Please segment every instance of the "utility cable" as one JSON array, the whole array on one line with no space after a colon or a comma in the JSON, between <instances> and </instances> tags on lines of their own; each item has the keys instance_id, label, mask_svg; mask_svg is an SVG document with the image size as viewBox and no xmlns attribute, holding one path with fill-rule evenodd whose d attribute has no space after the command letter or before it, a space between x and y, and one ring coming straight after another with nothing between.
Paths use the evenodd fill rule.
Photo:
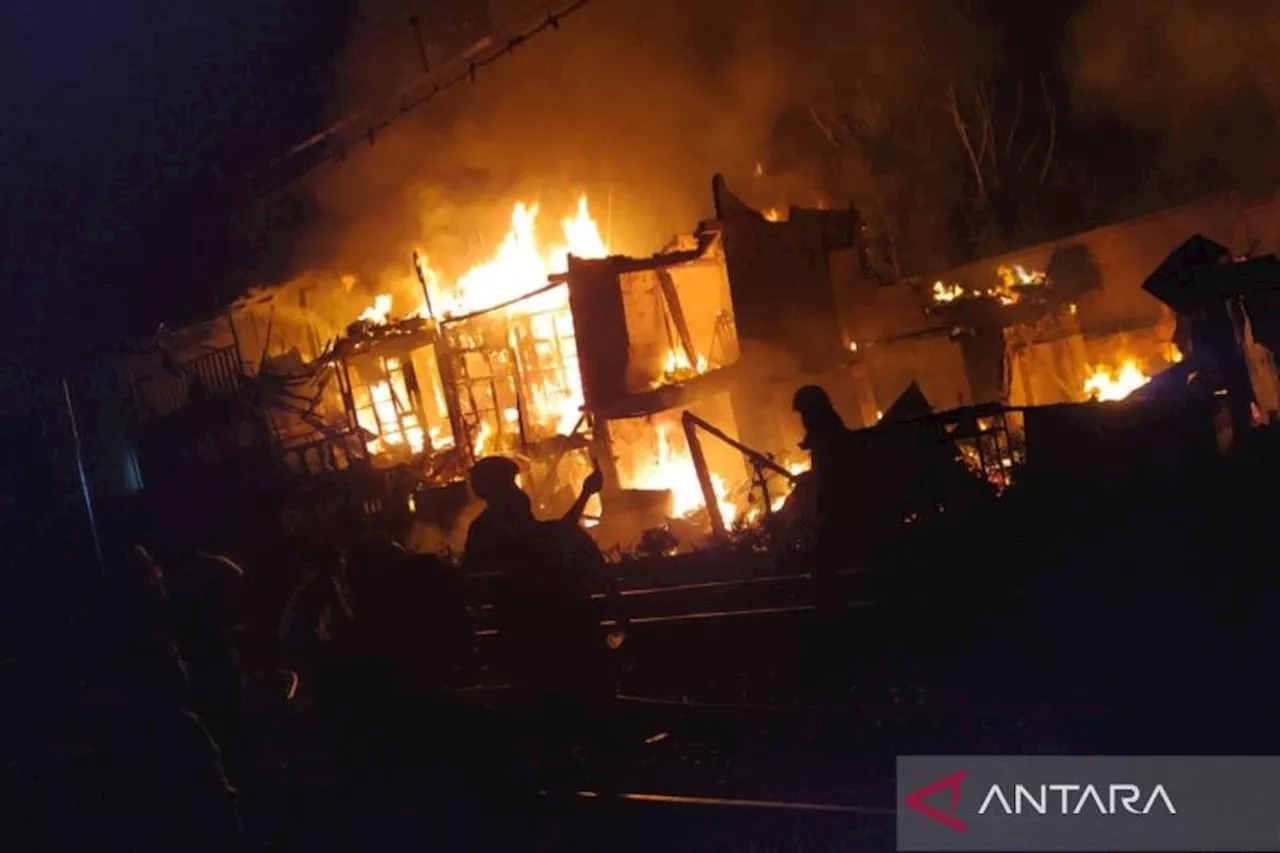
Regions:
<instances>
[{"instance_id":1,"label":"utility cable","mask_svg":"<svg viewBox=\"0 0 1280 853\"><path fill-rule=\"evenodd\" d=\"M342 159L348 152L364 141L374 145L376 137L402 118L420 108L445 92L465 82L475 82L477 71L494 63L534 37L548 30L558 30L562 20L586 6L592 0L574 0L558 10L550 12L538 23L527 27L498 46L487 46L484 39L463 55L462 68L430 86L424 91L414 94L420 83L408 86L401 93L401 106L381 120L370 120L361 132L361 138L331 147L318 155L304 168L272 189L277 190L296 182L326 163ZM296 145L266 168L266 177L295 158L328 143L345 130L356 125L369 115L366 111L347 116L329 128Z\"/></svg>"}]
</instances>

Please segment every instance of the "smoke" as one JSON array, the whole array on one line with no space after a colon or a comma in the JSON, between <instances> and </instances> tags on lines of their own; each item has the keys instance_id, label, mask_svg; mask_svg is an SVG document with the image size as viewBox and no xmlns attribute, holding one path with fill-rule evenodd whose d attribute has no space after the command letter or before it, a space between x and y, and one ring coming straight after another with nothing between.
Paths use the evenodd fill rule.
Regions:
<instances>
[{"instance_id":1,"label":"smoke","mask_svg":"<svg viewBox=\"0 0 1280 853\"><path fill-rule=\"evenodd\" d=\"M1076 105L1083 111L1115 115L1134 128L1160 135L1163 166L1206 170L1223 182L1238 183L1262 170L1273 174L1278 161L1274 154L1275 119L1280 101L1280 11L1269 0L1188 0L1177 4L1156 0L1091 0L1072 22L1070 69Z\"/></svg>"},{"instance_id":2,"label":"smoke","mask_svg":"<svg viewBox=\"0 0 1280 853\"><path fill-rule=\"evenodd\" d=\"M711 213L710 177L723 171L738 194L761 207L859 202L857 187L831 186L818 162L831 148L808 117L815 107L856 88L884 123L931 110L952 57L969 49L971 30L951 4L914 0L889 5L869 0L710 0L693 4L672 0L595 0L476 75L475 81L452 90L317 175L311 186L321 222L294 258L308 267L356 271L363 281L404 281L410 250L422 249L448 278L491 252L516 200L541 202L540 229L554 229L582 192L613 251L646 255ZM401 0L364 0L345 55L335 116L365 111L376 118L395 110L397 94L423 74L410 17L425 6ZM492 0L482 20L419 16L429 59L456 55L488 30L500 42L521 29L520 23L547 13L518 0Z\"/></svg>"}]
</instances>

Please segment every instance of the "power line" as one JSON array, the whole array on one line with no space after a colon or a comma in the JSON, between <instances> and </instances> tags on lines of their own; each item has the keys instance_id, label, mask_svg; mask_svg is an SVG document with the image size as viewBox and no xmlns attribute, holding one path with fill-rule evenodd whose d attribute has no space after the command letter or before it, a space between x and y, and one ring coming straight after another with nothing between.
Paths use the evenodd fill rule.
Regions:
<instances>
[{"instance_id":1,"label":"power line","mask_svg":"<svg viewBox=\"0 0 1280 853\"><path fill-rule=\"evenodd\" d=\"M493 46L487 37L465 52L460 62L454 62L462 68L415 95L417 84L404 88L400 94L401 106L381 120L372 120L367 111L349 115L325 130L298 144L268 166L265 176L269 182L272 174L288 163L332 141L346 130L360 128L360 137L328 148L319 153L305 167L272 187L272 191L281 189L301 179L326 163L340 159L363 142L373 145L377 136L405 116L423 106L445 92L465 82L474 82L478 71L494 63L534 37L548 30L558 30L562 20L587 5L592 0L575 0L557 11L550 12L538 23L527 27L498 46Z\"/></svg>"}]
</instances>

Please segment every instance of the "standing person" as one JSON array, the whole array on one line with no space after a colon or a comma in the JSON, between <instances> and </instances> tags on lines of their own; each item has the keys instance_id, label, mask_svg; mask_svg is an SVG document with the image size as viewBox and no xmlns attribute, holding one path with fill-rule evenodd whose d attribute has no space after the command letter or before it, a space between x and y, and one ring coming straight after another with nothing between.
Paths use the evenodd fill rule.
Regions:
<instances>
[{"instance_id":1,"label":"standing person","mask_svg":"<svg viewBox=\"0 0 1280 853\"><path fill-rule=\"evenodd\" d=\"M198 716L188 709L188 684L185 666L176 649L162 641L146 639L125 647L122 660L128 697L127 714L106 740L108 757L115 781L107 795L116 825L112 834L124 848L146 853L247 851L236 803L237 793L227 780L218 747Z\"/></svg>"},{"instance_id":2,"label":"standing person","mask_svg":"<svg viewBox=\"0 0 1280 853\"><path fill-rule=\"evenodd\" d=\"M809 537L813 599L817 614L807 658L808 676L816 688L825 689L838 674L831 665L844 661L846 657L837 651L844 600L837 573L854 556L852 530L860 529L864 534L870 508L858 476L866 477L867 472L855 470L856 437L845 425L823 388L810 384L799 389L793 397L793 408L799 416L805 432L800 448L810 453L811 467L802 485L807 493L804 506Z\"/></svg>"},{"instance_id":3,"label":"standing person","mask_svg":"<svg viewBox=\"0 0 1280 853\"><path fill-rule=\"evenodd\" d=\"M834 408L826 391L819 386L809 385L798 389L793 398L793 409L799 416L805 432L800 448L810 453L811 466L806 487L810 494L807 504L811 532L815 549L815 591L820 607L839 599L833 594L834 572L845 556L849 525L862 521L857 491L857 473L854 469L855 438Z\"/></svg>"},{"instance_id":4,"label":"standing person","mask_svg":"<svg viewBox=\"0 0 1280 853\"><path fill-rule=\"evenodd\" d=\"M207 724L228 758L235 759L240 747L244 683L237 638L243 629L239 614L244 571L238 564L223 556L197 551L175 567L172 594L174 617L174 638L188 666L192 707Z\"/></svg>"},{"instance_id":5,"label":"standing person","mask_svg":"<svg viewBox=\"0 0 1280 853\"><path fill-rule=\"evenodd\" d=\"M539 523L532 513L531 502L516 482L519 467L509 459L489 456L476 464L471 474L472 490L487 506L468 531L464 563L470 571L499 569L503 574L497 601L499 629L512 679L532 705L548 746L555 753L567 752L570 737L583 732L592 707L607 688L604 637L591 593L592 578L605 564L596 545L577 524L583 505L604 486L598 467L586 480L575 508L559 520Z\"/></svg>"}]
</instances>

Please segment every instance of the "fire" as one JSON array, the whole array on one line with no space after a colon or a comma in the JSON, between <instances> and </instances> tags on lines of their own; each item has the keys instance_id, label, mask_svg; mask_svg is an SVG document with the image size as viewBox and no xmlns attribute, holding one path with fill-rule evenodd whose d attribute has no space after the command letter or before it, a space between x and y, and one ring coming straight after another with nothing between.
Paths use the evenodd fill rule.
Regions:
<instances>
[{"instance_id":1,"label":"fire","mask_svg":"<svg viewBox=\"0 0 1280 853\"><path fill-rule=\"evenodd\" d=\"M1026 288L1043 286L1049 281L1045 273L1028 269L1018 264L1007 266L998 266L995 271L999 282L996 286L988 288L968 288L956 283L946 283L940 280L933 284L931 295L934 304L947 304L963 299L994 299L1004 306L1015 305L1019 303Z\"/></svg>"},{"instance_id":2,"label":"fire","mask_svg":"<svg viewBox=\"0 0 1280 853\"><path fill-rule=\"evenodd\" d=\"M491 259L471 268L461 275L450 289L439 286L441 276L433 270L426 276L434 310L444 317L460 316L492 308L546 287L548 275L566 271L570 255L582 258L604 258L610 253L589 210L586 195L580 197L574 216L562 220L563 241L544 251L539 250L536 228L539 206L517 203L513 209L509 231ZM568 307L567 289L560 287L513 307L514 311L529 312ZM424 259L423 266L431 269Z\"/></svg>"},{"instance_id":3,"label":"fire","mask_svg":"<svg viewBox=\"0 0 1280 853\"><path fill-rule=\"evenodd\" d=\"M398 359L390 358L384 363L390 379L370 384L367 398L361 392L357 404L357 422L362 429L374 436L366 445L370 453L376 454L407 445L410 452L419 453L424 449L426 434L407 404L408 394L404 385L402 367ZM393 389L392 382L398 379L397 387Z\"/></svg>"},{"instance_id":4,"label":"fire","mask_svg":"<svg viewBox=\"0 0 1280 853\"><path fill-rule=\"evenodd\" d=\"M781 494L774 497L771 503L771 510L776 512L782 508L794 487L789 481L785 481L787 484L784 491ZM788 472L794 476L798 476L806 472L811 468L807 463L799 463L793 462L785 466Z\"/></svg>"},{"instance_id":5,"label":"fire","mask_svg":"<svg viewBox=\"0 0 1280 853\"><path fill-rule=\"evenodd\" d=\"M682 347L673 347L667 351L665 358L662 374L651 383L651 387L656 388L684 381L707 372L709 368L707 357L700 355L696 357L696 364L691 365L688 356Z\"/></svg>"},{"instance_id":6,"label":"fire","mask_svg":"<svg viewBox=\"0 0 1280 853\"><path fill-rule=\"evenodd\" d=\"M375 299L374 305L368 308L359 316L358 320L369 322L379 325L387 323L392 307L392 297L387 294L380 294Z\"/></svg>"},{"instance_id":7,"label":"fire","mask_svg":"<svg viewBox=\"0 0 1280 853\"><path fill-rule=\"evenodd\" d=\"M539 206L517 202L513 207L510 229L492 257L466 271L450 286L445 286L443 276L421 255L417 266L430 291L431 307L436 317L456 317L493 308L539 290L546 291L507 308L513 314L541 315L533 318L534 333L541 336L554 326L572 336L572 319L566 286L546 290L548 276L566 270L569 256L600 258L608 255L608 249L590 212L586 195L579 199L574 215L561 221L563 240L542 251L538 245L536 228ZM568 433L578 421L583 400L580 374L572 365L558 377L549 377L532 391L531 414L554 424L557 433ZM391 389L384 381L369 388L379 416L361 419L361 426L377 437L368 444L370 452L376 454L404 443L405 437L395 433L382 434L378 421L387 429L384 414L394 414ZM381 293L358 319L382 325L391 320L392 296ZM473 441L477 456L493 450L494 426L482 420ZM514 408L501 413L507 424L519 418ZM416 443L410 435L410 447L417 453L423 446L420 434ZM416 314L429 316L425 299Z\"/></svg>"},{"instance_id":8,"label":"fire","mask_svg":"<svg viewBox=\"0 0 1280 853\"><path fill-rule=\"evenodd\" d=\"M1122 400L1150 381L1150 377L1141 371L1134 360L1130 359L1124 361L1118 372L1101 367L1096 368L1084 384L1085 393L1090 398L1105 402Z\"/></svg>"},{"instance_id":9,"label":"fire","mask_svg":"<svg viewBox=\"0 0 1280 853\"><path fill-rule=\"evenodd\" d=\"M483 457L489 448L488 445L493 435L493 429L488 420L481 420L474 444L475 457Z\"/></svg>"},{"instance_id":10,"label":"fire","mask_svg":"<svg viewBox=\"0 0 1280 853\"><path fill-rule=\"evenodd\" d=\"M932 290L932 295L934 302L941 304L950 303L962 297L966 294L966 290L958 284L947 284L939 280L934 283Z\"/></svg>"},{"instance_id":11,"label":"fire","mask_svg":"<svg viewBox=\"0 0 1280 853\"><path fill-rule=\"evenodd\" d=\"M528 330L536 340L557 341L555 347L572 346L573 327L567 285L548 287L548 276L567 270L569 255L582 258L606 258L610 251L590 213L586 196L580 197L574 215L561 221L562 240L549 247L540 247L537 237L538 205L518 203L513 208L508 233L490 258L461 274L452 285L420 254L417 268L430 294L431 317L443 321L497 308L528 323ZM559 434L568 434L580 420L584 396L577 364L571 362L530 388L523 413L508 407L493 420L480 418L471 439L476 457L503 451L501 434L522 417L528 422L554 427ZM687 517L705 508L705 501L689 451L679 427L659 422L656 445L639 452L632 484L635 488L669 490L673 497L672 516ZM368 443L371 454L406 445L416 453L425 446L420 426L403 418L397 421L392 383L380 380L369 388L373 403L359 424L376 437ZM664 375L665 381L681 381L708 370L707 358L698 355L692 363L681 347L667 352ZM723 477L712 473L712 483L725 524L732 524L739 515ZM390 296L382 295L360 317L374 323L388 322L392 306ZM429 317L426 299L417 314Z\"/></svg>"},{"instance_id":12,"label":"fire","mask_svg":"<svg viewBox=\"0 0 1280 853\"><path fill-rule=\"evenodd\" d=\"M706 504L688 446L676 425L666 422L657 422L655 426L657 452L647 462L636 466L631 487L644 490L669 490L672 494L672 516L681 518L690 516L705 508ZM729 490L723 479L713 472L710 476L723 521L728 525L733 525L739 509L728 499Z\"/></svg>"},{"instance_id":13,"label":"fire","mask_svg":"<svg viewBox=\"0 0 1280 853\"><path fill-rule=\"evenodd\" d=\"M781 222L781 212L776 208L768 208L762 213L765 219L770 222Z\"/></svg>"},{"instance_id":14,"label":"fire","mask_svg":"<svg viewBox=\"0 0 1280 853\"><path fill-rule=\"evenodd\" d=\"M772 493L769 508L771 512L778 512L783 508L794 489L794 484L783 479L780 493ZM786 470L794 476L798 476L808 471L811 467L806 463L793 462L785 465ZM744 521L748 524L755 524L761 519L762 509L758 506L753 506L744 517Z\"/></svg>"}]
</instances>

